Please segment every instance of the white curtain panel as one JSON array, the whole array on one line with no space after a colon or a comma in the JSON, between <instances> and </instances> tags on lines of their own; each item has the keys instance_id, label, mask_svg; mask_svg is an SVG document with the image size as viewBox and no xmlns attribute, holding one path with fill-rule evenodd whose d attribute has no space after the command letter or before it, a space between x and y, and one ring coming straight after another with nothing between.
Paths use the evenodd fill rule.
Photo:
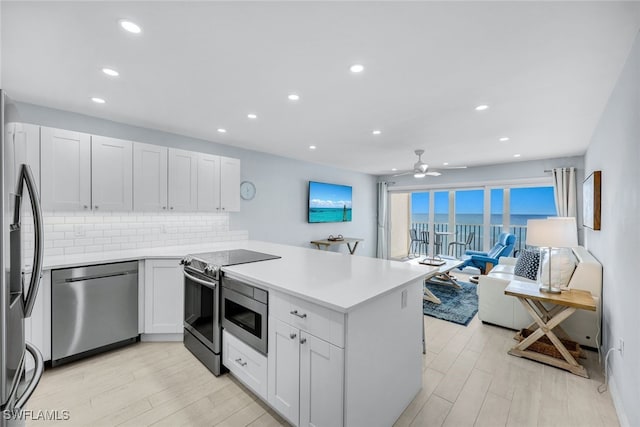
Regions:
<instances>
[{"instance_id":1,"label":"white curtain panel","mask_svg":"<svg viewBox=\"0 0 640 427\"><path fill-rule=\"evenodd\" d=\"M576 177L576 171L574 167L568 168L554 168L552 171L553 175L555 200L557 211L557 215L561 217L577 217L577 200Z\"/></svg>"},{"instance_id":2,"label":"white curtain panel","mask_svg":"<svg viewBox=\"0 0 640 427\"><path fill-rule=\"evenodd\" d=\"M387 182L379 182L377 185L377 205L378 209L377 216L377 247L376 254L377 258L387 259L388 252L386 230L388 211L388 201Z\"/></svg>"}]
</instances>

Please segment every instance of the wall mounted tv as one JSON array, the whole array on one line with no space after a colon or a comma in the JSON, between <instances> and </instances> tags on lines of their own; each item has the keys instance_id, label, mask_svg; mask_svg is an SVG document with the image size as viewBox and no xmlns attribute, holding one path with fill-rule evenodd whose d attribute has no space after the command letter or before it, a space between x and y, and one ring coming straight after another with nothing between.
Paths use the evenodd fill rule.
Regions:
<instances>
[{"instance_id":1,"label":"wall mounted tv","mask_svg":"<svg viewBox=\"0 0 640 427\"><path fill-rule=\"evenodd\" d=\"M349 186L309 181L308 223L344 222L348 222L352 220L352 187Z\"/></svg>"}]
</instances>

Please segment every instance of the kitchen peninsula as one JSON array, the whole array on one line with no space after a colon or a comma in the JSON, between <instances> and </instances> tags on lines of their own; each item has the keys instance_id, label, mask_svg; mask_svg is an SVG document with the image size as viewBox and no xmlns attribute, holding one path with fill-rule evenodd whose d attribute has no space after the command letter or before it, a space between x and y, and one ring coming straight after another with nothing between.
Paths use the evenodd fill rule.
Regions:
<instances>
[{"instance_id":1,"label":"kitchen peninsula","mask_svg":"<svg viewBox=\"0 0 640 427\"><path fill-rule=\"evenodd\" d=\"M361 426L391 426L422 387L422 278L425 270L404 263L255 241L237 241L206 245L142 249L99 254L100 263L134 260L144 263L163 262L176 273L176 288L182 287L179 259L191 253L231 249L245 249L279 255L281 259L223 267L224 276L267 290L269 296L268 351L265 357L226 332L223 341L223 362L235 376L294 425ZM45 270L98 263L90 254L45 258ZM151 283L148 268L141 278L141 288L146 292L158 284ZM153 329L147 323L140 328L144 338L153 339ZM148 304L140 309L145 313L154 308ZM175 300L175 310L182 310L180 302ZM139 301L150 300L143 295Z\"/></svg>"}]
</instances>

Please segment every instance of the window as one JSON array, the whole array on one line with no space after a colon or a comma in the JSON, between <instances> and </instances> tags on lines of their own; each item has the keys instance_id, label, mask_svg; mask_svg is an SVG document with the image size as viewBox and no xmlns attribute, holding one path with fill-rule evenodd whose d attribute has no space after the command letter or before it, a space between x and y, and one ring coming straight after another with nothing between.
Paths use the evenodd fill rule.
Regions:
<instances>
[{"instance_id":1,"label":"window","mask_svg":"<svg viewBox=\"0 0 640 427\"><path fill-rule=\"evenodd\" d=\"M450 249L455 250L451 255L458 257L464 254L465 249L469 249L478 250L482 249L484 214L484 190L480 189L476 190L459 190L455 192L455 236L451 236L452 241L466 242L470 235L472 239L469 248L456 245Z\"/></svg>"},{"instance_id":2,"label":"window","mask_svg":"<svg viewBox=\"0 0 640 427\"><path fill-rule=\"evenodd\" d=\"M525 247L527 219L543 219L549 216L556 216L556 211L553 187L524 187L522 188L512 188L510 191L510 197L509 214L510 232L516 235L516 249L519 250Z\"/></svg>"}]
</instances>

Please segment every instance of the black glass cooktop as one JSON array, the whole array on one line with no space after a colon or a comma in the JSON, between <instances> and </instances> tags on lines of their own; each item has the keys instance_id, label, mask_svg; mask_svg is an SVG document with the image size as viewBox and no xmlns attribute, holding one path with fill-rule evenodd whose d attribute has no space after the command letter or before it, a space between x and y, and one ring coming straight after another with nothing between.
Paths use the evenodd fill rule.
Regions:
<instances>
[{"instance_id":1,"label":"black glass cooktop","mask_svg":"<svg viewBox=\"0 0 640 427\"><path fill-rule=\"evenodd\" d=\"M235 250L230 250L193 254L190 256L194 259L200 260L212 266L226 266L249 263L282 258L279 256L242 249Z\"/></svg>"}]
</instances>

